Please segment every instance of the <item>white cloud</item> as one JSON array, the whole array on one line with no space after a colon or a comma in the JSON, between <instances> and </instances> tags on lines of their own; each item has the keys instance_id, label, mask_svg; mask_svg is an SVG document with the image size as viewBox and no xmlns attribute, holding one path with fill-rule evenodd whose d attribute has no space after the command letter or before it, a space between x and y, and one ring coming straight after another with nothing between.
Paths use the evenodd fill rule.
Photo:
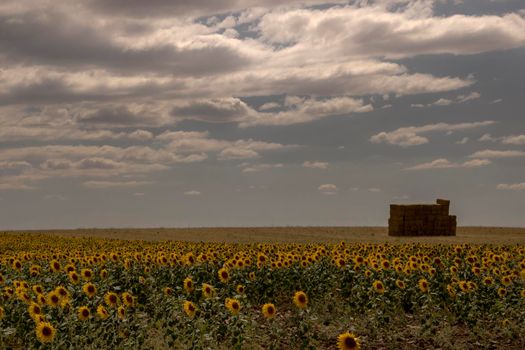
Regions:
<instances>
[{"instance_id":1,"label":"white cloud","mask_svg":"<svg viewBox=\"0 0 525 350\"><path fill-rule=\"evenodd\" d=\"M258 108L261 111L267 111L265 110L280 108L281 106L281 105L275 102L267 102L269 103L265 103Z\"/></svg>"},{"instance_id":2,"label":"white cloud","mask_svg":"<svg viewBox=\"0 0 525 350\"><path fill-rule=\"evenodd\" d=\"M468 137L464 137L460 140L455 142L457 143L455 144L459 144L463 145L467 143L468 143L469 139Z\"/></svg>"},{"instance_id":3,"label":"white cloud","mask_svg":"<svg viewBox=\"0 0 525 350\"><path fill-rule=\"evenodd\" d=\"M495 141L496 139L492 137L489 133L486 133L484 134L477 140L482 142L491 141Z\"/></svg>"},{"instance_id":4,"label":"white cloud","mask_svg":"<svg viewBox=\"0 0 525 350\"><path fill-rule=\"evenodd\" d=\"M313 161L306 161L301 165L306 168L322 169L326 169L328 168L328 164L327 162Z\"/></svg>"},{"instance_id":5,"label":"white cloud","mask_svg":"<svg viewBox=\"0 0 525 350\"><path fill-rule=\"evenodd\" d=\"M369 140L373 143L384 143L406 147L419 145L429 143L428 137L420 136L420 134L442 131L447 132L468 130L486 126L493 125L496 121L484 121L482 122L476 122L452 124L443 123L431 124L420 126L415 126L403 127L390 132L381 132L372 136Z\"/></svg>"},{"instance_id":6,"label":"white cloud","mask_svg":"<svg viewBox=\"0 0 525 350\"><path fill-rule=\"evenodd\" d=\"M201 192L196 190L188 190L190 191L186 191L185 190L184 195L189 196L200 196L201 194Z\"/></svg>"},{"instance_id":7,"label":"white cloud","mask_svg":"<svg viewBox=\"0 0 525 350\"><path fill-rule=\"evenodd\" d=\"M481 151L478 151L470 155L469 157L474 158L506 158L519 157L523 157L525 156L525 152L524 151L514 150L485 150Z\"/></svg>"},{"instance_id":8,"label":"white cloud","mask_svg":"<svg viewBox=\"0 0 525 350\"><path fill-rule=\"evenodd\" d=\"M243 173L247 173L260 172L266 170L278 168L282 168L284 165L281 163L270 164L266 164L262 163L263 164L259 164L245 165L245 166L242 170Z\"/></svg>"},{"instance_id":9,"label":"white cloud","mask_svg":"<svg viewBox=\"0 0 525 350\"><path fill-rule=\"evenodd\" d=\"M489 134L484 134L477 140L484 142L488 141L495 142L502 142L500 143L505 144L520 145L525 144L525 135L513 135L498 137L493 137Z\"/></svg>"},{"instance_id":10,"label":"white cloud","mask_svg":"<svg viewBox=\"0 0 525 350\"><path fill-rule=\"evenodd\" d=\"M85 187L95 189L118 188L124 188L137 187L152 184L152 182L148 181L86 181L81 184Z\"/></svg>"},{"instance_id":11,"label":"white cloud","mask_svg":"<svg viewBox=\"0 0 525 350\"><path fill-rule=\"evenodd\" d=\"M459 95L453 100L449 99L441 98L433 102L426 104L411 104L411 107L418 108L428 107L435 106L446 106L454 104L459 104L467 102L471 100L478 99L482 96L479 92L472 92L466 95Z\"/></svg>"},{"instance_id":12,"label":"white cloud","mask_svg":"<svg viewBox=\"0 0 525 350\"><path fill-rule=\"evenodd\" d=\"M321 194L326 195L333 195L337 194L338 189L336 185L332 184L323 184L318 187L318 190Z\"/></svg>"},{"instance_id":13,"label":"white cloud","mask_svg":"<svg viewBox=\"0 0 525 350\"><path fill-rule=\"evenodd\" d=\"M368 188L368 191L372 193L378 193L383 191L379 188L371 187L373 188Z\"/></svg>"},{"instance_id":14,"label":"white cloud","mask_svg":"<svg viewBox=\"0 0 525 350\"><path fill-rule=\"evenodd\" d=\"M218 159L221 160L249 159L258 158L259 154L255 151L254 150L245 148L230 147L222 150L219 155Z\"/></svg>"},{"instance_id":15,"label":"white cloud","mask_svg":"<svg viewBox=\"0 0 525 350\"><path fill-rule=\"evenodd\" d=\"M44 195L43 198L45 200L54 200L63 201L67 199L67 197L63 195L57 194L47 194L49 195Z\"/></svg>"},{"instance_id":16,"label":"white cloud","mask_svg":"<svg viewBox=\"0 0 525 350\"><path fill-rule=\"evenodd\" d=\"M253 111L256 113L245 114L243 121L238 125L245 127L259 125L288 125L308 122L330 116L339 115L348 115L352 113L357 113L368 112L374 109L371 104L363 104L363 100L347 97L336 97L323 100L310 99L301 99L300 103L294 104L287 103L288 109L284 111L273 113L260 113Z\"/></svg>"},{"instance_id":17,"label":"white cloud","mask_svg":"<svg viewBox=\"0 0 525 350\"><path fill-rule=\"evenodd\" d=\"M525 144L525 135L513 135L509 136L506 136L501 139L501 141L504 145L505 144L521 145Z\"/></svg>"},{"instance_id":18,"label":"white cloud","mask_svg":"<svg viewBox=\"0 0 525 350\"><path fill-rule=\"evenodd\" d=\"M406 170L423 170L436 169L459 168L472 168L485 166L491 164L491 161L486 159L475 159L463 162L464 163L455 163L448 160L444 158L440 158L435 160L431 162L419 164L405 169Z\"/></svg>"},{"instance_id":19,"label":"white cloud","mask_svg":"<svg viewBox=\"0 0 525 350\"><path fill-rule=\"evenodd\" d=\"M511 190L518 191L525 190L525 182L521 183L509 184L499 184L497 185L497 189L502 190Z\"/></svg>"},{"instance_id":20,"label":"white cloud","mask_svg":"<svg viewBox=\"0 0 525 350\"><path fill-rule=\"evenodd\" d=\"M472 92L466 95L459 95L457 98L457 102L459 103L463 103L471 100L478 99L482 96L481 95L479 92Z\"/></svg>"}]
</instances>

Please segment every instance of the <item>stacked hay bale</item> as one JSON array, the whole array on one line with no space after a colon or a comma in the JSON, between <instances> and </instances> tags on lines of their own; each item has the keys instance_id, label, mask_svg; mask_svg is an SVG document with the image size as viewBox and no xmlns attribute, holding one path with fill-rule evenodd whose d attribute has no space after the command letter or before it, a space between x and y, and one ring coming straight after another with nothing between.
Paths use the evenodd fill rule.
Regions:
<instances>
[{"instance_id":1,"label":"stacked hay bale","mask_svg":"<svg viewBox=\"0 0 525 350\"><path fill-rule=\"evenodd\" d=\"M442 199L437 199L436 204L430 205L390 205L389 232L389 236L452 236L456 235L456 216L449 215L450 201Z\"/></svg>"}]
</instances>

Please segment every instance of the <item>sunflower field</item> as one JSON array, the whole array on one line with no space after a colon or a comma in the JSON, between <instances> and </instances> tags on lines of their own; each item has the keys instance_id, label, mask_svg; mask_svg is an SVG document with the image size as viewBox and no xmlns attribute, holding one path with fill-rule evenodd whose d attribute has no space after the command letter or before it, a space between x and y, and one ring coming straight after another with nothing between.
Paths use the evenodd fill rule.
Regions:
<instances>
[{"instance_id":1,"label":"sunflower field","mask_svg":"<svg viewBox=\"0 0 525 350\"><path fill-rule=\"evenodd\" d=\"M422 348L463 349L521 349L525 348L525 245L369 244L341 243L333 244L306 244L292 243L266 244L196 243L173 241L149 242L94 238L66 238L51 235L0 233L0 349L316 349L418 349Z\"/></svg>"}]
</instances>

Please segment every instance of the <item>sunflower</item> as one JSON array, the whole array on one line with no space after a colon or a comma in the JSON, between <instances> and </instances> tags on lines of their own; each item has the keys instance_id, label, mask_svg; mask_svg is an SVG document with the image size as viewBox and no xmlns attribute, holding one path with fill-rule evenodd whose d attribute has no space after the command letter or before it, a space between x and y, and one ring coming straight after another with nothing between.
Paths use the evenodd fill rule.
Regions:
<instances>
[{"instance_id":1,"label":"sunflower","mask_svg":"<svg viewBox=\"0 0 525 350\"><path fill-rule=\"evenodd\" d=\"M511 276L507 275L508 276L503 276L501 279L501 283L505 286L507 286L511 284L512 280Z\"/></svg>"},{"instance_id":2,"label":"sunflower","mask_svg":"<svg viewBox=\"0 0 525 350\"><path fill-rule=\"evenodd\" d=\"M254 281L256 278L256 276L255 271L254 273L253 271L249 273L248 276L250 280ZM523 275L525 276L525 274ZM525 277L523 278L525 279Z\"/></svg>"},{"instance_id":3,"label":"sunflower","mask_svg":"<svg viewBox=\"0 0 525 350\"><path fill-rule=\"evenodd\" d=\"M373 286L376 292L382 294L386 291L385 290L384 286L382 282L378 280L377 280L373 282Z\"/></svg>"},{"instance_id":4,"label":"sunflower","mask_svg":"<svg viewBox=\"0 0 525 350\"><path fill-rule=\"evenodd\" d=\"M169 296L173 294L173 289L169 287L165 287L163 290L164 294L167 296Z\"/></svg>"},{"instance_id":5,"label":"sunflower","mask_svg":"<svg viewBox=\"0 0 525 350\"><path fill-rule=\"evenodd\" d=\"M44 292L44 290L42 286L40 285L34 285L33 284L32 289L35 294L43 294Z\"/></svg>"},{"instance_id":6,"label":"sunflower","mask_svg":"<svg viewBox=\"0 0 525 350\"><path fill-rule=\"evenodd\" d=\"M400 289L405 289L405 283L401 280L396 280L396 282L395 282L397 287Z\"/></svg>"},{"instance_id":7,"label":"sunflower","mask_svg":"<svg viewBox=\"0 0 525 350\"><path fill-rule=\"evenodd\" d=\"M50 263L50 269L52 272L56 272L60 271L61 267L59 262L56 260L52 260Z\"/></svg>"},{"instance_id":8,"label":"sunflower","mask_svg":"<svg viewBox=\"0 0 525 350\"><path fill-rule=\"evenodd\" d=\"M455 298L456 294L456 292L454 286L452 284L448 284L446 288L447 290L447 292L451 298Z\"/></svg>"},{"instance_id":9,"label":"sunflower","mask_svg":"<svg viewBox=\"0 0 525 350\"><path fill-rule=\"evenodd\" d=\"M48 293L47 298L47 305L54 307L58 307L60 303L61 299L59 294L55 291Z\"/></svg>"},{"instance_id":10,"label":"sunflower","mask_svg":"<svg viewBox=\"0 0 525 350\"><path fill-rule=\"evenodd\" d=\"M66 288L62 286L59 286L55 288L55 292L60 296L61 300L68 300L70 296L69 293Z\"/></svg>"},{"instance_id":11,"label":"sunflower","mask_svg":"<svg viewBox=\"0 0 525 350\"><path fill-rule=\"evenodd\" d=\"M338 348L341 350L349 350L360 349L360 341L354 334L347 332L346 333L340 334L338 337Z\"/></svg>"},{"instance_id":12,"label":"sunflower","mask_svg":"<svg viewBox=\"0 0 525 350\"><path fill-rule=\"evenodd\" d=\"M89 283L84 284L82 289L83 291L90 299L94 297L97 292L97 289L95 285L91 283L87 282Z\"/></svg>"},{"instance_id":13,"label":"sunflower","mask_svg":"<svg viewBox=\"0 0 525 350\"><path fill-rule=\"evenodd\" d=\"M469 291L473 291L477 290L478 287L476 283L472 281L468 281L467 283Z\"/></svg>"},{"instance_id":14,"label":"sunflower","mask_svg":"<svg viewBox=\"0 0 525 350\"><path fill-rule=\"evenodd\" d=\"M293 300L294 304L298 307L302 309L306 308L308 302L308 298L306 294L302 291L297 291L294 295Z\"/></svg>"},{"instance_id":15,"label":"sunflower","mask_svg":"<svg viewBox=\"0 0 525 350\"><path fill-rule=\"evenodd\" d=\"M56 330L55 329L50 323L46 322L39 322L36 327L35 332L36 330L36 335L38 339L41 343L47 343L52 342L56 334Z\"/></svg>"},{"instance_id":16,"label":"sunflower","mask_svg":"<svg viewBox=\"0 0 525 350\"><path fill-rule=\"evenodd\" d=\"M97 314L102 320L106 320L109 316L109 314L105 307L103 305L99 305L97 308Z\"/></svg>"},{"instance_id":17,"label":"sunflower","mask_svg":"<svg viewBox=\"0 0 525 350\"><path fill-rule=\"evenodd\" d=\"M467 293L469 290L468 282L466 281L460 281L459 284L458 284L462 292Z\"/></svg>"},{"instance_id":18,"label":"sunflower","mask_svg":"<svg viewBox=\"0 0 525 350\"><path fill-rule=\"evenodd\" d=\"M228 309L233 315L237 315L239 312L241 308L240 302L236 299L231 298L227 298L225 301L225 305Z\"/></svg>"},{"instance_id":19,"label":"sunflower","mask_svg":"<svg viewBox=\"0 0 525 350\"><path fill-rule=\"evenodd\" d=\"M418 281L418 285L421 292L426 293L429 291L429 287L428 282L426 279L421 279Z\"/></svg>"},{"instance_id":20,"label":"sunflower","mask_svg":"<svg viewBox=\"0 0 525 350\"><path fill-rule=\"evenodd\" d=\"M123 292L121 298L123 303L128 307L133 307L134 305L134 300L133 296L129 293L127 292Z\"/></svg>"},{"instance_id":21,"label":"sunflower","mask_svg":"<svg viewBox=\"0 0 525 350\"><path fill-rule=\"evenodd\" d=\"M91 315L89 308L85 306L82 306L77 309L78 320L84 321L88 319Z\"/></svg>"},{"instance_id":22,"label":"sunflower","mask_svg":"<svg viewBox=\"0 0 525 350\"><path fill-rule=\"evenodd\" d=\"M262 312L265 318L268 319L272 319L275 317L276 311L275 305L271 303L267 303L262 306Z\"/></svg>"},{"instance_id":23,"label":"sunflower","mask_svg":"<svg viewBox=\"0 0 525 350\"><path fill-rule=\"evenodd\" d=\"M109 292L105 294L104 299L105 302L107 306L112 307L114 307L113 308L117 306L119 299L117 294L113 292Z\"/></svg>"},{"instance_id":24,"label":"sunflower","mask_svg":"<svg viewBox=\"0 0 525 350\"><path fill-rule=\"evenodd\" d=\"M190 317L194 317L197 310L196 307L193 302L189 301L185 301L183 305L183 309L187 316Z\"/></svg>"},{"instance_id":25,"label":"sunflower","mask_svg":"<svg viewBox=\"0 0 525 350\"><path fill-rule=\"evenodd\" d=\"M102 269L100 272L100 276L102 279L106 279L108 276L108 271L106 269Z\"/></svg>"},{"instance_id":26,"label":"sunflower","mask_svg":"<svg viewBox=\"0 0 525 350\"><path fill-rule=\"evenodd\" d=\"M0 321L4 316L5 312L4 308L0 306Z\"/></svg>"},{"instance_id":27,"label":"sunflower","mask_svg":"<svg viewBox=\"0 0 525 350\"><path fill-rule=\"evenodd\" d=\"M36 297L36 302L41 305L45 305L47 303L47 299L45 295L43 294L37 294Z\"/></svg>"},{"instance_id":28,"label":"sunflower","mask_svg":"<svg viewBox=\"0 0 525 350\"><path fill-rule=\"evenodd\" d=\"M117 310L117 316L121 319L125 318L126 314L126 310L124 306L119 306Z\"/></svg>"},{"instance_id":29,"label":"sunflower","mask_svg":"<svg viewBox=\"0 0 525 350\"><path fill-rule=\"evenodd\" d=\"M79 276L77 272L75 271L70 271L68 274L69 280L70 278L71 283L76 284L79 282Z\"/></svg>"},{"instance_id":30,"label":"sunflower","mask_svg":"<svg viewBox=\"0 0 525 350\"><path fill-rule=\"evenodd\" d=\"M30 316L33 320L37 320L39 316L41 316L43 312L42 313L42 309L37 303L33 302L29 305L28 310Z\"/></svg>"},{"instance_id":31,"label":"sunflower","mask_svg":"<svg viewBox=\"0 0 525 350\"><path fill-rule=\"evenodd\" d=\"M240 284L238 286L237 284L236 290L238 294L244 294L245 288L245 286Z\"/></svg>"},{"instance_id":32,"label":"sunflower","mask_svg":"<svg viewBox=\"0 0 525 350\"><path fill-rule=\"evenodd\" d=\"M486 276L485 278L484 276L483 283L486 285L492 285L494 281L492 277L488 276Z\"/></svg>"},{"instance_id":33,"label":"sunflower","mask_svg":"<svg viewBox=\"0 0 525 350\"><path fill-rule=\"evenodd\" d=\"M189 293L193 292L194 288L194 284L192 278L190 277L188 277L184 279L183 284L185 290Z\"/></svg>"},{"instance_id":34,"label":"sunflower","mask_svg":"<svg viewBox=\"0 0 525 350\"><path fill-rule=\"evenodd\" d=\"M504 288L499 288L497 291L498 295L503 298L504 297L507 295L507 290Z\"/></svg>"},{"instance_id":35,"label":"sunflower","mask_svg":"<svg viewBox=\"0 0 525 350\"><path fill-rule=\"evenodd\" d=\"M228 270L224 268L222 268L218 270L218 276L221 282L226 283L228 282L230 277L229 274Z\"/></svg>"},{"instance_id":36,"label":"sunflower","mask_svg":"<svg viewBox=\"0 0 525 350\"><path fill-rule=\"evenodd\" d=\"M91 269L86 269L88 268L81 270L81 275L84 280L89 281L92 279L93 275L93 273Z\"/></svg>"},{"instance_id":37,"label":"sunflower","mask_svg":"<svg viewBox=\"0 0 525 350\"><path fill-rule=\"evenodd\" d=\"M210 298L214 296L215 295L215 291L214 287L208 284L204 283L202 285L202 294L204 298Z\"/></svg>"}]
</instances>

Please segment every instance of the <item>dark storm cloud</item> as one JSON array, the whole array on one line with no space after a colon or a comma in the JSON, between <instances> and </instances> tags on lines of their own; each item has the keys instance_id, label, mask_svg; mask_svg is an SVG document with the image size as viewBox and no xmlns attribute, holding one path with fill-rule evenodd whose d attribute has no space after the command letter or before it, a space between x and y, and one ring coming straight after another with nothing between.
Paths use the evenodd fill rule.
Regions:
<instances>
[{"instance_id":1,"label":"dark storm cloud","mask_svg":"<svg viewBox=\"0 0 525 350\"><path fill-rule=\"evenodd\" d=\"M105 14L109 13L115 16L148 17L167 17L175 15L180 16L204 16L208 15L219 14L230 11L237 11L255 6L266 7L299 4L319 4L326 1L314 0L289 0L285 2L281 0L216 0L212 1L206 0L151 0L147 1L137 0L90 0L86 5ZM340 3L345 1L334 0L330 3Z\"/></svg>"},{"instance_id":2,"label":"dark storm cloud","mask_svg":"<svg viewBox=\"0 0 525 350\"><path fill-rule=\"evenodd\" d=\"M172 111L172 115L177 118L189 118L202 121L221 122L228 122L237 121L253 113L253 110L246 105L243 101L235 98L228 99L217 99L196 101L179 106L174 107Z\"/></svg>"},{"instance_id":3,"label":"dark storm cloud","mask_svg":"<svg viewBox=\"0 0 525 350\"><path fill-rule=\"evenodd\" d=\"M112 106L101 108L93 112L80 117L78 122L82 124L91 124L114 125L131 125L140 124L144 122L144 116L131 112L127 107L122 105L120 106Z\"/></svg>"},{"instance_id":4,"label":"dark storm cloud","mask_svg":"<svg viewBox=\"0 0 525 350\"><path fill-rule=\"evenodd\" d=\"M241 55L232 48L221 44L181 48L167 44L143 48L126 47L113 39L112 27L98 27L79 21L74 21L65 13L53 10L48 10L43 13L34 11L18 14L5 14L0 16L0 55L6 63L30 65L50 65L62 68L102 68L125 74L150 73L175 74L179 76L196 76L221 73L236 70L250 63L249 59Z\"/></svg>"},{"instance_id":5,"label":"dark storm cloud","mask_svg":"<svg viewBox=\"0 0 525 350\"><path fill-rule=\"evenodd\" d=\"M0 92L0 105L21 104L29 103L36 104L75 102L86 100L106 100L111 97L103 94L92 92L77 92L73 90L71 85L61 79L55 78L44 78L39 81L35 81L31 83L23 83L10 86L9 90L4 93Z\"/></svg>"}]
</instances>

